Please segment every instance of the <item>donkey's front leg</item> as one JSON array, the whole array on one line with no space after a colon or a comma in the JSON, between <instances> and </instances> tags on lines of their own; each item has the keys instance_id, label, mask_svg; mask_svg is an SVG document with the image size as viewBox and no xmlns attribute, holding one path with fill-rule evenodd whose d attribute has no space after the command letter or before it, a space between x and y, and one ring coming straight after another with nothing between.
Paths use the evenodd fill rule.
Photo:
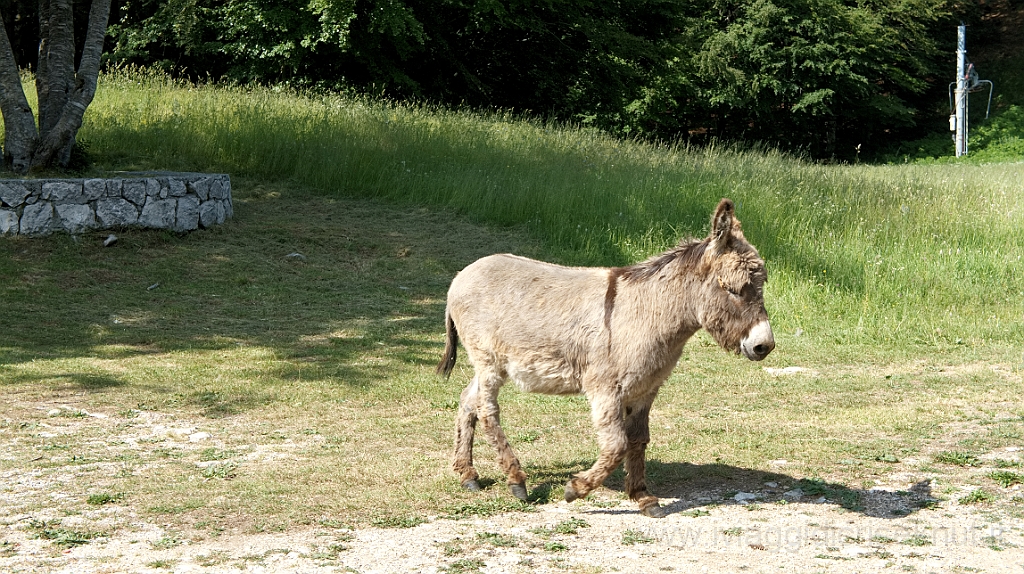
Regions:
<instances>
[{"instance_id":1,"label":"donkey's front leg","mask_svg":"<svg viewBox=\"0 0 1024 574\"><path fill-rule=\"evenodd\" d=\"M597 434L600 451L597 461L589 470L577 474L565 485L565 500L569 502L586 496L594 489L601 485L608 476L618 467L626 453L628 443L622 416L621 403L617 397L595 397L591 399L592 418Z\"/></svg>"},{"instance_id":2,"label":"donkey's front leg","mask_svg":"<svg viewBox=\"0 0 1024 574\"><path fill-rule=\"evenodd\" d=\"M645 477L645 451L650 438L649 431L649 417L651 402L625 408L625 423L628 447L625 459L626 483L626 491L630 499L638 503L642 514L654 518L662 518L666 516L666 512L660 505L657 497L650 494L647 489Z\"/></svg>"}]
</instances>

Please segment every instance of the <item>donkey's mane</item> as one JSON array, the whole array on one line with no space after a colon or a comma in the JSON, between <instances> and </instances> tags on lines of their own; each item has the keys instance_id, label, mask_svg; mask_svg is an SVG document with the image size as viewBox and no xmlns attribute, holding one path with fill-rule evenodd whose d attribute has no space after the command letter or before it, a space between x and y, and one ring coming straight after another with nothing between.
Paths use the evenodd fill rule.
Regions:
<instances>
[{"instance_id":1,"label":"donkey's mane","mask_svg":"<svg viewBox=\"0 0 1024 574\"><path fill-rule=\"evenodd\" d=\"M679 261L685 269L694 267L702 260L708 244L706 240L685 240L675 247L665 252L633 265L614 269L612 274L629 281L642 281L658 275L662 270L674 261Z\"/></svg>"}]
</instances>

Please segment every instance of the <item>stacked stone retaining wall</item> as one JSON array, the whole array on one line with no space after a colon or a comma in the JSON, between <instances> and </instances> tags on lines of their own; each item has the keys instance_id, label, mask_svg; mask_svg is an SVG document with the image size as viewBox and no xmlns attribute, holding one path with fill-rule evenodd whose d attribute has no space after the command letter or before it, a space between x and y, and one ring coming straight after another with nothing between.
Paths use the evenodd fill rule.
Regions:
<instances>
[{"instance_id":1,"label":"stacked stone retaining wall","mask_svg":"<svg viewBox=\"0 0 1024 574\"><path fill-rule=\"evenodd\" d=\"M45 235L61 231L77 234L92 230L132 227L165 229L185 232L220 224L233 215L230 180L227 174L169 173L145 175L127 175L122 177L79 179L0 179L0 235Z\"/></svg>"}]
</instances>

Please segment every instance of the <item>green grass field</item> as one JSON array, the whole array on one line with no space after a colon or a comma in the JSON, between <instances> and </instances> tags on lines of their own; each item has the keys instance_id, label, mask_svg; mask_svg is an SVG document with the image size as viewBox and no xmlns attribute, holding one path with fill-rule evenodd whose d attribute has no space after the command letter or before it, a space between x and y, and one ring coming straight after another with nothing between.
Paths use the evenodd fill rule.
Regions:
<instances>
[{"instance_id":1,"label":"green grass field","mask_svg":"<svg viewBox=\"0 0 1024 574\"><path fill-rule=\"evenodd\" d=\"M158 77L107 77L82 134L101 164L111 167L216 170L269 182L292 182L327 197L374 198L397 204L441 208L479 223L518 227L543 245L548 258L571 264L622 265L662 250L685 235L704 236L711 207L723 196L735 199L748 236L769 263L771 275L770 307L782 332L801 330L814 336L815 347L825 342L862 353L861 344L899 354L911 347L1019 343L1024 294L1020 257L1023 252L1020 164L908 166L824 166L805 163L771 152L659 147L614 139L595 132L490 116L332 96L311 97L268 90L178 86Z\"/></svg>"},{"instance_id":2,"label":"green grass field","mask_svg":"<svg viewBox=\"0 0 1024 574\"><path fill-rule=\"evenodd\" d=\"M449 463L454 407L470 372L462 362L447 383L432 372L443 346L443 303L447 285L458 270L481 255L507 251L569 264L618 265L651 255L687 236L705 236L710 211L721 196L734 198L748 239L758 246L770 269L766 297L779 348L762 364L724 354L703 334L692 341L653 409L650 477L655 494L678 495L696 478L725 481L752 470L797 480L820 477L852 489L866 488L898 464L943 472L935 453L960 451L974 457L1024 440L1022 223L1023 165L816 166L772 152L651 146L564 126L336 96L316 97L271 90L178 85L157 76L105 76L81 134L98 168L225 171L234 183L235 218L222 227L184 235L126 230L114 248L100 247L105 234L0 239L0 370L5 406L0 430L9 442L0 470L27 469L54 480L73 470L80 479L61 483L71 510L106 498L191 532L268 531L321 521L405 526L430 517L514 509L485 442L477 446L487 493L462 493ZM596 453L584 399L524 395L510 388L503 393L503 422L526 467L537 502L556 500L568 475L589 466ZM210 443L175 439L175 424L211 433ZM602 496L620 496L622 474L615 474ZM103 425L84 413L106 413Z\"/></svg>"}]
</instances>

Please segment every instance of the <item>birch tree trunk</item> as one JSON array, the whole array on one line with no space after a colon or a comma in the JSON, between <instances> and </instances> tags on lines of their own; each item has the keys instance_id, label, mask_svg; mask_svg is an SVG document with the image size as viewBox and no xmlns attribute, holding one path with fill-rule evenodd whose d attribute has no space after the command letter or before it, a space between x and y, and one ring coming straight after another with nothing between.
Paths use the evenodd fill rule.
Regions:
<instances>
[{"instance_id":1,"label":"birch tree trunk","mask_svg":"<svg viewBox=\"0 0 1024 574\"><path fill-rule=\"evenodd\" d=\"M36 168L68 165L72 148L85 111L95 94L104 38L108 22L111 0L92 0L82 56L76 72L72 0L39 0L39 26L40 40L35 82L38 102L38 128L22 88L18 67L6 31L0 36L0 108L5 124L4 163L19 174Z\"/></svg>"}]
</instances>

